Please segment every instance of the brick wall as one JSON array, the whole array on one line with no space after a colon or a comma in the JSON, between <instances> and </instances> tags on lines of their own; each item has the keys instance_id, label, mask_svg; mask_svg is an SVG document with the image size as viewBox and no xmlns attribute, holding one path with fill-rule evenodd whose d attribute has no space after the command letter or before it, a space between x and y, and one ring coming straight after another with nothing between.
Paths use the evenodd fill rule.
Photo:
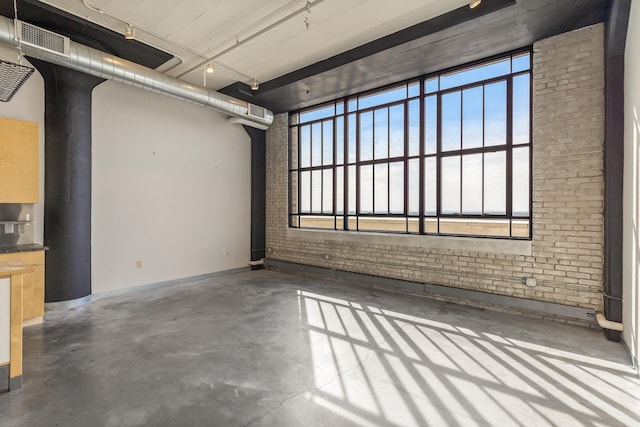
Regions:
<instances>
[{"instance_id":1,"label":"brick wall","mask_svg":"<svg viewBox=\"0 0 640 427\"><path fill-rule=\"evenodd\" d=\"M457 249L437 247L448 238L425 236L396 236L338 232L303 232L287 227L288 198L288 122L286 114L277 115L267 134L267 192L266 233L267 257L278 260L425 283L437 284L600 310L602 306L603 230L604 49L604 25L598 24L534 43L533 71L533 238L527 254L510 250L506 244L487 251L487 243L471 238ZM536 288L524 285L525 276L537 279ZM416 239L435 239L429 245L415 244Z\"/></svg>"}]
</instances>

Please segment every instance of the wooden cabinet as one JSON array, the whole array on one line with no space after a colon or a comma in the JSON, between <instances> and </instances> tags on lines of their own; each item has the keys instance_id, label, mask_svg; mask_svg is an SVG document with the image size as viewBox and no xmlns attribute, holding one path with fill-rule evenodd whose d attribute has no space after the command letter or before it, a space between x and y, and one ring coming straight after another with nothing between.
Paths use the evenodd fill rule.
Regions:
<instances>
[{"instance_id":1,"label":"wooden cabinet","mask_svg":"<svg viewBox=\"0 0 640 427\"><path fill-rule=\"evenodd\" d=\"M0 203L39 203L39 136L37 123L0 117Z\"/></svg>"},{"instance_id":2,"label":"wooden cabinet","mask_svg":"<svg viewBox=\"0 0 640 427\"><path fill-rule=\"evenodd\" d=\"M13 261L17 261L33 267L34 271L23 274L23 320L31 320L31 323L38 323L42 320L41 318L44 314L44 280L45 266L44 251L33 251L31 252L23 252L0 254L0 264L9 263Z\"/></svg>"}]
</instances>

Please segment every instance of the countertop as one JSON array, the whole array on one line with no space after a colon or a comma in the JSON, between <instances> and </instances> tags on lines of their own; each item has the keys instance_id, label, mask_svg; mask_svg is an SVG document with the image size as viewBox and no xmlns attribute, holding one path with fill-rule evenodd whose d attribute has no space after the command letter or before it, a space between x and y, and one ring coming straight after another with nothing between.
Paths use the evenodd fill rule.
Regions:
<instances>
[{"instance_id":1,"label":"countertop","mask_svg":"<svg viewBox=\"0 0 640 427\"><path fill-rule=\"evenodd\" d=\"M0 246L0 254L11 253L25 252L36 251L47 250L48 248L40 244L21 244L17 245L12 245Z\"/></svg>"}]
</instances>

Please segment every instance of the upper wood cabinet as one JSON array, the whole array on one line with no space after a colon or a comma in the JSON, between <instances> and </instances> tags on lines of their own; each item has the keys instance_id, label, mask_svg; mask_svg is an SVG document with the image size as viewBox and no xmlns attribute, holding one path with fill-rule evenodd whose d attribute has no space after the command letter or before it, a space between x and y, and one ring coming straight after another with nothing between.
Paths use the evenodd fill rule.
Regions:
<instances>
[{"instance_id":1,"label":"upper wood cabinet","mask_svg":"<svg viewBox=\"0 0 640 427\"><path fill-rule=\"evenodd\" d=\"M39 203L39 136L37 123L0 117L0 203Z\"/></svg>"}]
</instances>

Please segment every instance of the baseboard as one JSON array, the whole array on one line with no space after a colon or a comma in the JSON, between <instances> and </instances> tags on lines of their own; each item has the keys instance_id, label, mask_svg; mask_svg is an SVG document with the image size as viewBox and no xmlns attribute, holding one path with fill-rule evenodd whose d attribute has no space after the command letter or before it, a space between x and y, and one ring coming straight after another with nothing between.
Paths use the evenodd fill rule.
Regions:
<instances>
[{"instance_id":1,"label":"baseboard","mask_svg":"<svg viewBox=\"0 0 640 427\"><path fill-rule=\"evenodd\" d=\"M23 328L36 325L42 324L44 320L44 316L39 316L35 317L23 320Z\"/></svg>"},{"instance_id":2,"label":"baseboard","mask_svg":"<svg viewBox=\"0 0 640 427\"><path fill-rule=\"evenodd\" d=\"M623 345L624 350L631 364L635 370L636 374L640 380L640 368L638 365L638 360L629 347L628 343L626 341L623 336L621 341Z\"/></svg>"},{"instance_id":3,"label":"baseboard","mask_svg":"<svg viewBox=\"0 0 640 427\"><path fill-rule=\"evenodd\" d=\"M577 307L510 296L489 293L440 285L420 283L350 272L271 259L265 259L266 268L288 272L293 272L352 282L372 288L397 292L416 294L427 297L441 296L450 298L503 307L507 307L518 311L535 313L546 316L578 321L583 324L587 322L590 324L594 323L595 314L593 310Z\"/></svg>"},{"instance_id":4,"label":"baseboard","mask_svg":"<svg viewBox=\"0 0 640 427\"><path fill-rule=\"evenodd\" d=\"M140 292L178 285L185 283L198 281L242 272L249 271L250 267L242 267L240 268L232 269L181 278L165 281L142 285L132 287L92 294L92 298L94 301Z\"/></svg>"}]
</instances>

